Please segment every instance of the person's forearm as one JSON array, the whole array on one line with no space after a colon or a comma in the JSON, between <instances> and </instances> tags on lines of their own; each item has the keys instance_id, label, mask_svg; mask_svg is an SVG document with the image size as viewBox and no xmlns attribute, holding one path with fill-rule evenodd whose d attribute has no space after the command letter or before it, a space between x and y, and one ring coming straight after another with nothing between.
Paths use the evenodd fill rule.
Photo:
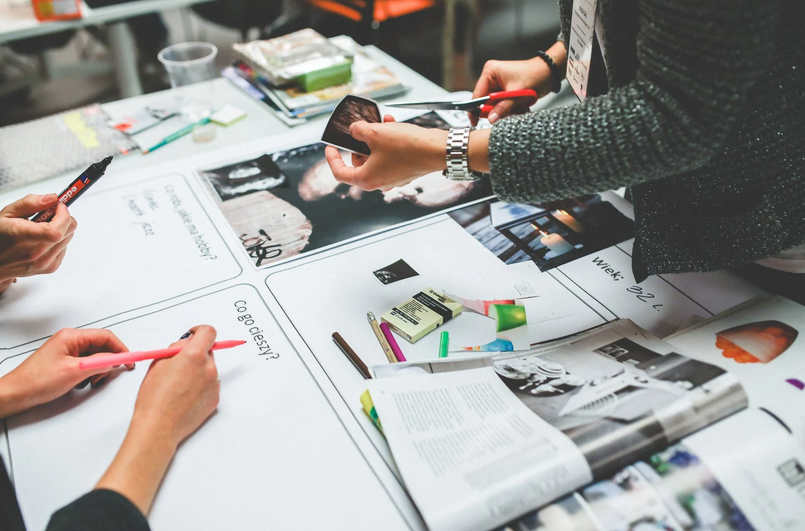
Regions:
<instances>
[{"instance_id":1,"label":"person's forearm","mask_svg":"<svg viewBox=\"0 0 805 531\"><path fill-rule=\"evenodd\" d=\"M156 493L176 450L177 444L173 442L159 430L138 429L134 420L124 441L114 460L95 487L97 489L107 489L115 491L129 499L144 515L148 515Z\"/></svg>"},{"instance_id":2,"label":"person's forearm","mask_svg":"<svg viewBox=\"0 0 805 531\"><path fill-rule=\"evenodd\" d=\"M560 41L558 41L546 51L548 55L558 67L563 78L566 70L567 56L567 51L565 45Z\"/></svg>"},{"instance_id":3,"label":"person's forearm","mask_svg":"<svg viewBox=\"0 0 805 531\"><path fill-rule=\"evenodd\" d=\"M487 173L490 171L489 166L489 139L491 128L472 131L469 138L468 155L468 162L470 170L474 171Z\"/></svg>"},{"instance_id":4,"label":"person's forearm","mask_svg":"<svg viewBox=\"0 0 805 531\"><path fill-rule=\"evenodd\" d=\"M0 378L0 419L16 414L31 408L41 403L30 391L30 387L26 386L14 371Z\"/></svg>"}]
</instances>

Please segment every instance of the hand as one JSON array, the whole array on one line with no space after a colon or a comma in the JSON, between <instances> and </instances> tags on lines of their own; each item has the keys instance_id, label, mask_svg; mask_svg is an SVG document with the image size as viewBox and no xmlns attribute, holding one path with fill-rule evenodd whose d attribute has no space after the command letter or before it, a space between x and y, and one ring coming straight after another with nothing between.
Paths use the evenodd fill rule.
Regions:
<instances>
[{"instance_id":1,"label":"hand","mask_svg":"<svg viewBox=\"0 0 805 531\"><path fill-rule=\"evenodd\" d=\"M410 124L395 123L393 117L386 115L382 124L371 124L363 121L353 123L350 128L351 135L356 139L364 142L370 147L371 153L368 157L352 155L353 168L345 164L336 148L328 146L325 151L326 157L333 174L338 181L358 187L364 190L385 190L404 185L421 176L444 169L446 165L445 150L447 132L435 129L427 129Z\"/></svg>"},{"instance_id":2,"label":"hand","mask_svg":"<svg viewBox=\"0 0 805 531\"><path fill-rule=\"evenodd\" d=\"M26 219L41 211L47 209L59 203L56 194L42 196L30 194L0 210L0 293L6 290L16 277L53 273L60 266L77 225L76 221L70 216L65 206L59 204L54 217L50 222L36 223Z\"/></svg>"},{"instance_id":3,"label":"hand","mask_svg":"<svg viewBox=\"0 0 805 531\"><path fill-rule=\"evenodd\" d=\"M100 329L63 329L55 334L16 368L7 375L0 379L0 388L5 399L0 402L0 417L8 416L51 401L62 396L81 383L85 384L89 380L94 388L111 373L111 369L107 368L89 370L79 368L80 357L102 352L109 353L126 352L127 348L111 331ZM135 368L132 364L125 366L130 369Z\"/></svg>"},{"instance_id":4,"label":"hand","mask_svg":"<svg viewBox=\"0 0 805 531\"><path fill-rule=\"evenodd\" d=\"M197 429L212 413L218 405L220 385L211 348L216 336L216 329L202 324L191 329L191 337L171 344L184 347L176 356L153 361L140 387L131 424L121 447L112 463L95 488L115 490L133 502L144 515L148 514L159 486L180 443Z\"/></svg>"},{"instance_id":5,"label":"hand","mask_svg":"<svg viewBox=\"0 0 805 531\"><path fill-rule=\"evenodd\" d=\"M514 90L533 89L541 97L550 92L552 84L550 67L541 59L536 57L529 60L517 61L487 61L473 92L473 98L482 97L494 92ZM498 119L513 114L524 113L528 111L528 106L515 106L514 100L504 100L495 105L488 117L490 123L495 123ZM470 119L473 125L477 125L478 117L470 113Z\"/></svg>"},{"instance_id":6,"label":"hand","mask_svg":"<svg viewBox=\"0 0 805 531\"><path fill-rule=\"evenodd\" d=\"M216 338L216 330L210 326L203 325L191 328L192 336L188 339L179 341L170 346L183 346L182 351L173 357L153 361L140 387L130 431L144 430L152 438L161 438L174 448L198 428L212 413L218 405L220 384L213 354L210 350Z\"/></svg>"}]
</instances>

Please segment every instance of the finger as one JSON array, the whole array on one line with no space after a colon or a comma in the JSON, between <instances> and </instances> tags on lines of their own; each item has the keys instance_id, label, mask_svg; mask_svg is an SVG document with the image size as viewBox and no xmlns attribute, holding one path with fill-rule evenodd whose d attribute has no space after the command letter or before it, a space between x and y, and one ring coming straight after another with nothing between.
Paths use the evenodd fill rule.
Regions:
<instances>
[{"instance_id":1,"label":"finger","mask_svg":"<svg viewBox=\"0 0 805 531\"><path fill-rule=\"evenodd\" d=\"M59 197L55 194L50 194L42 195L30 194L8 205L0 211L0 216L11 218L28 218L41 211L51 207L57 203Z\"/></svg>"},{"instance_id":2,"label":"finger","mask_svg":"<svg viewBox=\"0 0 805 531\"><path fill-rule=\"evenodd\" d=\"M112 332L105 329L69 329L62 332L66 332L68 343L72 346L71 351L71 355L76 356L90 352L93 354L102 352L107 353L112 353L127 352L129 348Z\"/></svg>"},{"instance_id":3,"label":"finger","mask_svg":"<svg viewBox=\"0 0 805 531\"><path fill-rule=\"evenodd\" d=\"M66 206L62 204L59 204L53 218L46 225L52 230L58 231L61 235L62 239L67 236L68 232L73 221L73 219L70 215Z\"/></svg>"},{"instance_id":4,"label":"finger","mask_svg":"<svg viewBox=\"0 0 805 531\"><path fill-rule=\"evenodd\" d=\"M327 146L325 150L326 159L335 178L340 182L351 183L356 179L356 173L357 169L346 165L337 149L331 146Z\"/></svg>"},{"instance_id":5,"label":"finger","mask_svg":"<svg viewBox=\"0 0 805 531\"><path fill-rule=\"evenodd\" d=\"M512 100L503 100L494 106L488 115L488 119L491 124L493 124L499 119L506 116L510 115L514 104Z\"/></svg>"},{"instance_id":6,"label":"finger","mask_svg":"<svg viewBox=\"0 0 805 531\"><path fill-rule=\"evenodd\" d=\"M478 125L479 119L479 117L477 113L472 112L468 112L468 117L472 126L474 127Z\"/></svg>"},{"instance_id":7,"label":"finger","mask_svg":"<svg viewBox=\"0 0 805 531\"><path fill-rule=\"evenodd\" d=\"M55 245L32 263L27 271L20 276L30 276L40 274L49 274L55 272L61 264L66 253L67 248L74 235L70 235L61 242Z\"/></svg>"},{"instance_id":8,"label":"finger","mask_svg":"<svg viewBox=\"0 0 805 531\"><path fill-rule=\"evenodd\" d=\"M359 154L353 153L351 154L351 158L352 166L355 167L359 167L363 165L368 159L367 157Z\"/></svg>"},{"instance_id":9,"label":"finger","mask_svg":"<svg viewBox=\"0 0 805 531\"><path fill-rule=\"evenodd\" d=\"M473 91L472 99L488 95L492 92L501 90L500 84L497 80L497 61L487 61Z\"/></svg>"},{"instance_id":10,"label":"finger","mask_svg":"<svg viewBox=\"0 0 805 531\"><path fill-rule=\"evenodd\" d=\"M129 364L125 364L124 367L129 371L131 371L135 369L135 363L131 363Z\"/></svg>"},{"instance_id":11,"label":"finger","mask_svg":"<svg viewBox=\"0 0 805 531\"><path fill-rule=\"evenodd\" d=\"M91 377L90 378L90 387L94 389L101 386L106 378L109 376L110 372L108 371L101 374L97 374Z\"/></svg>"},{"instance_id":12,"label":"finger","mask_svg":"<svg viewBox=\"0 0 805 531\"><path fill-rule=\"evenodd\" d=\"M353 138L360 141L368 142L369 138L368 138L372 130L372 125L364 121L360 121L356 122L353 122L350 127L350 133Z\"/></svg>"},{"instance_id":13,"label":"finger","mask_svg":"<svg viewBox=\"0 0 805 531\"><path fill-rule=\"evenodd\" d=\"M396 122L395 118L391 115L388 114L384 115L383 120L384 123L394 123Z\"/></svg>"},{"instance_id":14,"label":"finger","mask_svg":"<svg viewBox=\"0 0 805 531\"><path fill-rule=\"evenodd\" d=\"M215 329L208 325L200 325L192 328L193 335L178 355L193 356L207 356L215 340L217 333Z\"/></svg>"}]
</instances>

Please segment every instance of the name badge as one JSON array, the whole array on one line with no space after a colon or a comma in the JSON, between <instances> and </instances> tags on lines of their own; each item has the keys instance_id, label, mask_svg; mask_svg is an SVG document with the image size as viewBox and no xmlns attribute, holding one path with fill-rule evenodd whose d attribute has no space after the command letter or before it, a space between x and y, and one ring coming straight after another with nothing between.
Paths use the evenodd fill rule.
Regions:
<instances>
[{"instance_id":1,"label":"name badge","mask_svg":"<svg viewBox=\"0 0 805 531\"><path fill-rule=\"evenodd\" d=\"M570 34L567 39L568 47L568 60L566 72L566 77L578 98L582 101L586 100L595 32L596 0L574 0L571 21Z\"/></svg>"}]
</instances>

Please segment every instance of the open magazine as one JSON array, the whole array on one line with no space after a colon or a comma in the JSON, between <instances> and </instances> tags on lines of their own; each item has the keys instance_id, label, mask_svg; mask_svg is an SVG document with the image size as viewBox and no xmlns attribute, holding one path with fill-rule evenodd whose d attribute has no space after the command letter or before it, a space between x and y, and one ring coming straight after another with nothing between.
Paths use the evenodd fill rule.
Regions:
<instances>
[{"instance_id":1,"label":"open magazine","mask_svg":"<svg viewBox=\"0 0 805 531\"><path fill-rule=\"evenodd\" d=\"M431 530L489 529L508 524L510 529L666 529L796 529L805 522L805 453L770 410L751 409L732 417L727 424L716 422L745 408L749 400L739 377L718 366L712 356L680 355L683 350L653 337L629 321L617 321L571 344L548 350L445 363L398 364L374 368L377 379L371 382L369 390L402 478ZM798 311L801 320L805 315L803 307L782 299ZM778 506L781 500L792 501L784 510ZM707 329L705 322L690 333Z\"/></svg>"}]
</instances>

